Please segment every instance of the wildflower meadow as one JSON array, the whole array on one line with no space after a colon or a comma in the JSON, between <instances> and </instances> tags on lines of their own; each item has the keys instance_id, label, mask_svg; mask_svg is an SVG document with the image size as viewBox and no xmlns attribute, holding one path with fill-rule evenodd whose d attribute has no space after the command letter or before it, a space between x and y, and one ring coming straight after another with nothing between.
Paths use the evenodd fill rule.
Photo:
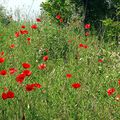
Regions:
<instances>
[{"instance_id":1,"label":"wildflower meadow","mask_svg":"<svg viewBox=\"0 0 120 120\"><path fill-rule=\"evenodd\" d=\"M82 17L75 20L71 18L69 24L65 25L63 16L62 18L62 13L57 14L52 18L48 13L44 13L34 21L12 21L7 25L0 23L0 97L0 120L120 120L120 46L116 45L116 41L105 42L104 39L99 40L99 38L94 29L94 27L90 22L84 23Z\"/></svg>"}]
</instances>

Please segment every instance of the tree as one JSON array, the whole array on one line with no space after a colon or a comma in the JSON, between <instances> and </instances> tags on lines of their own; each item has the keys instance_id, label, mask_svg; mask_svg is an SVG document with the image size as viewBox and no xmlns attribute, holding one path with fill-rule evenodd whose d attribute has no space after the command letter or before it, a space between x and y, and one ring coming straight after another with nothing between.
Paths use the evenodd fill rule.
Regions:
<instances>
[{"instance_id":1,"label":"tree","mask_svg":"<svg viewBox=\"0 0 120 120\"><path fill-rule=\"evenodd\" d=\"M97 29L95 30L99 31L101 28L102 24L102 20L106 19L107 18L113 18L118 19L118 17L116 15L116 5L120 4L120 0L47 0L49 1L42 4L42 5L45 11L47 11L52 17L53 15L54 19L57 14L61 14L64 20L64 23L68 23L66 22L69 21L74 13L78 14L80 17L83 13L85 17L84 21L84 24L89 23Z\"/></svg>"}]
</instances>

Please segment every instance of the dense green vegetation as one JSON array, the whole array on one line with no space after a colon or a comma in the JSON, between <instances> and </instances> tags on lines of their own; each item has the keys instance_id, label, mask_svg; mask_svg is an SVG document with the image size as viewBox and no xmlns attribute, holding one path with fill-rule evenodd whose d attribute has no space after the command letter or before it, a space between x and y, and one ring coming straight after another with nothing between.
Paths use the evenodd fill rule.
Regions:
<instances>
[{"instance_id":1,"label":"dense green vegetation","mask_svg":"<svg viewBox=\"0 0 120 120\"><path fill-rule=\"evenodd\" d=\"M118 45L118 38L120 31L120 1L118 0L100 0L102 1L96 0L91 0L93 1L85 0L58 0L52 1L54 0L48 0L48 1L42 4L42 6L47 13L55 19L55 17L57 14L61 14L64 24L69 24L69 22L73 16L77 16L82 20L84 21L84 24L89 23L91 24L93 29L95 28L96 32L97 30L97 35L100 37L98 38L108 42L109 39L109 41L113 41L115 38L115 40ZM102 38L101 39L101 34L102 34ZM105 36L104 34L105 32Z\"/></svg>"},{"instance_id":2,"label":"dense green vegetation","mask_svg":"<svg viewBox=\"0 0 120 120\"><path fill-rule=\"evenodd\" d=\"M117 7L117 12L115 14L117 18L114 19L108 15L108 19L103 15L104 20L98 17L94 20L101 23L103 27L100 26L102 30L99 34L95 25L96 23L91 21L93 16L90 17L88 21L84 20L85 11L84 10L84 1L74 0L50 0L43 4L44 11L35 22L25 22L27 21L16 22L8 18L9 24L4 24L7 22L0 22L0 96L1 94L0 103L0 120L119 120L120 118L120 53L119 38L113 38L119 35L119 7ZM3 15L0 19L1 20L8 17ZM80 1L80 4L76 3ZM96 15L100 14L95 13Z\"/></svg>"}]
</instances>

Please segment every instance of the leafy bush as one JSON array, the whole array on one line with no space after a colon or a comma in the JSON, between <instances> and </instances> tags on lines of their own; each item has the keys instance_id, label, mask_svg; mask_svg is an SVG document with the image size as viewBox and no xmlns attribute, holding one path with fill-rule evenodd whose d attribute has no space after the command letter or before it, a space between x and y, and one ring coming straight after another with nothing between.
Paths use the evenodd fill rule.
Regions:
<instances>
[{"instance_id":1,"label":"leafy bush","mask_svg":"<svg viewBox=\"0 0 120 120\"><path fill-rule=\"evenodd\" d=\"M51 15L53 19L54 18L58 15L60 14L62 19L63 19L63 23L65 23L69 22L72 15L75 11L75 9L74 4L71 4L70 1L64 0L60 1L62 0L52 1L54 0L48 0L48 2L45 2L41 5L46 12L49 13L50 17ZM56 20L57 24L58 23L60 22Z\"/></svg>"},{"instance_id":2,"label":"leafy bush","mask_svg":"<svg viewBox=\"0 0 120 120\"><path fill-rule=\"evenodd\" d=\"M104 20L102 20L103 25L105 29L104 40L106 41L110 40L109 41L111 40L113 40L111 41L116 40L117 45L119 41L119 39L120 33L119 35L120 31L120 5L119 5L117 6L116 7L116 17L112 19L113 18L108 18Z\"/></svg>"},{"instance_id":3,"label":"leafy bush","mask_svg":"<svg viewBox=\"0 0 120 120\"><path fill-rule=\"evenodd\" d=\"M118 38L120 31L120 25L119 27L120 23L119 21L113 21L113 20L109 18L104 20L103 19L103 24L105 28L105 31L104 38L106 41L111 40L117 40L118 42Z\"/></svg>"}]
</instances>

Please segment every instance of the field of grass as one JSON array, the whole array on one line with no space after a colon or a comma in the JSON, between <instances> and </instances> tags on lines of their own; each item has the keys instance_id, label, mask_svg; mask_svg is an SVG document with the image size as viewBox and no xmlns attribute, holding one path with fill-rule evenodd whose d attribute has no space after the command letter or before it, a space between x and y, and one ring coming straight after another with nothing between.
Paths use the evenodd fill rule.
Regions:
<instances>
[{"instance_id":1,"label":"field of grass","mask_svg":"<svg viewBox=\"0 0 120 120\"><path fill-rule=\"evenodd\" d=\"M1 96L0 101L0 120L120 120L120 46L116 47L114 42L105 43L103 40L99 41L97 37L93 31L89 30L90 34L89 36L84 36L84 27L82 22L77 21L75 22L71 21L70 25L65 27L61 27L57 25L51 20L46 17L42 17L41 22L31 23L11 23L5 27L1 25L0 30L0 92ZM30 27L34 24L38 27L34 29ZM22 72L27 69L28 70L26 75ZM23 63L29 63L27 64L25 69ZM25 24L25 29L20 27ZM22 77L18 76L18 75L22 74ZM5 96L10 93L7 98ZM11 71L10 68L15 68ZM80 27L77 26L81 23Z\"/></svg>"}]
</instances>

